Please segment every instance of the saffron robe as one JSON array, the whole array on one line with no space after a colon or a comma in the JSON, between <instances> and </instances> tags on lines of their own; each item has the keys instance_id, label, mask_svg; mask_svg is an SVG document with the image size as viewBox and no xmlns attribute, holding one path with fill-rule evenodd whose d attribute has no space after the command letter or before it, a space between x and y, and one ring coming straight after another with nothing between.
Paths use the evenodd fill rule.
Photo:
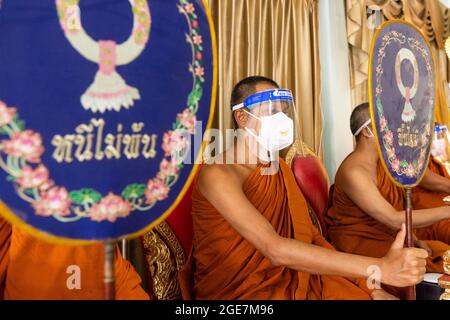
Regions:
<instances>
[{"instance_id":1,"label":"saffron robe","mask_svg":"<svg viewBox=\"0 0 450 320\"><path fill-rule=\"evenodd\" d=\"M41 299L46 300L99 300L104 299L104 286L103 282L104 262L104 250L102 244L97 244L82 246L71 246L52 244L34 237L10 225L0 217L0 287L4 288L4 299L25 300ZM140 285L141 281L139 276L129 262L122 258L118 248L116 246L115 261L116 287L116 299L145 300L150 298ZM3 206L0 202L0 210L8 210Z\"/></svg>"},{"instance_id":2,"label":"saffron robe","mask_svg":"<svg viewBox=\"0 0 450 320\"><path fill-rule=\"evenodd\" d=\"M313 299L370 299L370 291L367 287L365 279L350 279L334 276L320 276L298 271L282 266L276 266L238 233L233 228L218 211L200 192L196 182L192 194L193 203L192 213L194 229L193 247L187 263L179 273L180 285L184 299ZM314 226L310 218L306 201L297 185L293 174L285 162L281 161L278 173L274 175L260 175L261 165L248 176L242 187L247 198L272 225L280 236L297 240L335 250L325 240Z\"/></svg>"}]
</instances>

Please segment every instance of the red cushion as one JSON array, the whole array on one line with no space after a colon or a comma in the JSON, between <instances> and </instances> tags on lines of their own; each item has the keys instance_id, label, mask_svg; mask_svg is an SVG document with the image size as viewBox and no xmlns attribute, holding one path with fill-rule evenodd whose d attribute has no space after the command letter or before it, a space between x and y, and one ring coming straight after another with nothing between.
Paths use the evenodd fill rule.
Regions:
<instances>
[{"instance_id":1,"label":"red cushion","mask_svg":"<svg viewBox=\"0 0 450 320\"><path fill-rule=\"evenodd\" d=\"M328 176L319 158L312 155L300 156L302 155L296 155L292 162L292 169L296 178L297 183L309 204L316 214L321 226L325 237L327 233L325 219L324 219L328 204Z\"/></svg>"}]
</instances>

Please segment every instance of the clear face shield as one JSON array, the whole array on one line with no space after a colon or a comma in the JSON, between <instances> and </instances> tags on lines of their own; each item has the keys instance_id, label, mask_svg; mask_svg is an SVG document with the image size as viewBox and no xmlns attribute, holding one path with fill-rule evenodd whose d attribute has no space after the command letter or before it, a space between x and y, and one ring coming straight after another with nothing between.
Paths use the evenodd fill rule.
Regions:
<instances>
[{"instance_id":1,"label":"clear face shield","mask_svg":"<svg viewBox=\"0 0 450 320\"><path fill-rule=\"evenodd\" d=\"M449 137L449 133L447 127L444 125L436 124L435 127L434 131L434 135L431 148L431 152L432 156L438 158L443 161L447 160L446 148L448 143L450 142Z\"/></svg>"},{"instance_id":2,"label":"clear face shield","mask_svg":"<svg viewBox=\"0 0 450 320\"><path fill-rule=\"evenodd\" d=\"M291 146L295 139L299 136L298 131L299 128L292 94L289 90L275 89L256 93L248 97L240 104L233 107L233 111L241 110L247 114L247 117L244 129L251 152L261 160L268 162L278 160L280 152Z\"/></svg>"}]
</instances>

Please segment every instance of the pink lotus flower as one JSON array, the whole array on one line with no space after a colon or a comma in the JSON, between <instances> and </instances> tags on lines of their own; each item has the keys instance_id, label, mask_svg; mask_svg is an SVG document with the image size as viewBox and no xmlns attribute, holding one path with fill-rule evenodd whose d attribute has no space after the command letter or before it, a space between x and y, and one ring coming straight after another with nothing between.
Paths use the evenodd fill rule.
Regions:
<instances>
[{"instance_id":1,"label":"pink lotus flower","mask_svg":"<svg viewBox=\"0 0 450 320\"><path fill-rule=\"evenodd\" d=\"M147 204L151 204L157 201L161 201L167 198L169 193L170 189L162 180L158 178L154 178L154 179L148 181L147 185L147 189L145 192L146 202Z\"/></svg>"},{"instance_id":2,"label":"pink lotus flower","mask_svg":"<svg viewBox=\"0 0 450 320\"><path fill-rule=\"evenodd\" d=\"M393 143L393 139L394 139L392 131L389 130L383 137L384 141L389 145L392 145Z\"/></svg>"},{"instance_id":3,"label":"pink lotus flower","mask_svg":"<svg viewBox=\"0 0 450 320\"><path fill-rule=\"evenodd\" d=\"M379 121L380 127L380 128L383 132L384 128L386 128L387 124L386 118L383 115L383 117L381 117Z\"/></svg>"},{"instance_id":4,"label":"pink lotus flower","mask_svg":"<svg viewBox=\"0 0 450 320\"><path fill-rule=\"evenodd\" d=\"M42 184L39 186L39 190L42 191L46 191L54 186L55 184L53 180L48 180L46 181Z\"/></svg>"},{"instance_id":5,"label":"pink lotus flower","mask_svg":"<svg viewBox=\"0 0 450 320\"><path fill-rule=\"evenodd\" d=\"M201 52L197 52L196 55L196 59L198 60L202 60L202 53Z\"/></svg>"},{"instance_id":6,"label":"pink lotus flower","mask_svg":"<svg viewBox=\"0 0 450 320\"><path fill-rule=\"evenodd\" d=\"M42 216L51 216L53 215L66 216L70 215L71 200L68 192L65 188L61 187L54 187L49 190L41 194L41 199L36 201L32 205L36 211L36 214Z\"/></svg>"},{"instance_id":7,"label":"pink lotus flower","mask_svg":"<svg viewBox=\"0 0 450 320\"><path fill-rule=\"evenodd\" d=\"M196 36L193 36L193 42L195 45L199 45L202 44L202 36L198 35L194 35Z\"/></svg>"},{"instance_id":8,"label":"pink lotus flower","mask_svg":"<svg viewBox=\"0 0 450 320\"><path fill-rule=\"evenodd\" d=\"M40 157L44 151L43 143L40 134L34 132L30 130L26 130L26 131L14 133L9 140L5 141L2 145L4 149L5 153L11 156L23 158L27 161L32 163L36 163L40 162Z\"/></svg>"},{"instance_id":9,"label":"pink lotus flower","mask_svg":"<svg viewBox=\"0 0 450 320\"><path fill-rule=\"evenodd\" d=\"M0 127L4 126L10 123L13 119L16 113L16 109L14 108L8 108L6 104L4 102L0 101Z\"/></svg>"},{"instance_id":10,"label":"pink lotus flower","mask_svg":"<svg viewBox=\"0 0 450 320\"><path fill-rule=\"evenodd\" d=\"M195 70L195 75L199 77L202 77L204 74L204 68L202 67L196 67Z\"/></svg>"},{"instance_id":11,"label":"pink lotus flower","mask_svg":"<svg viewBox=\"0 0 450 320\"><path fill-rule=\"evenodd\" d=\"M185 109L183 112L183 113L178 114L178 118L181 124L187 129L189 133L194 134L195 132L195 130L196 116L192 114L190 110L189 109Z\"/></svg>"},{"instance_id":12,"label":"pink lotus flower","mask_svg":"<svg viewBox=\"0 0 450 320\"><path fill-rule=\"evenodd\" d=\"M162 149L164 150L165 154L165 156L169 156L174 154L179 151L180 151L185 147L187 146L187 142L184 136L177 130L173 131L170 131L164 134L163 139Z\"/></svg>"},{"instance_id":13,"label":"pink lotus flower","mask_svg":"<svg viewBox=\"0 0 450 320\"><path fill-rule=\"evenodd\" d=\"M90 210L89 217L94 221L102 222L106 220L110 222L115 222L118 218L122 218L128 216L132 210L132 207L130 203L119 196L110 193L99 202L99 203L94 205Z\"/></svg>"},{"instance_id":14,"label":"pink lotus flower","mask_svg":"<svg viewBox=\"0 0 450 320\"><path fill-rule=\"evenodd\" d=\"M409 164L404 170L404 175L405 173L407 177L414 177L415 173L414 166L413 168L412 164Z\"/></svg>"},{"instance_id":15,"label":"pink lotus flower","mask_svg":"<svg viewBox=\"0 0 450 320\"><path fill-rule=\"evenodd\" d=\"M184 8L186 12L190 14L194 13L195 9L194 5L191 3L190 3L186 5L185 4Z\"/></svg>"},{"instance_id":16,"label":"pink lotus flower","mask_svg":"<svg viewBox=\"0 0 450 320\"><path fill-rule=\"evenodd\" d=\"M163 159L163 160L160 164L160 170L157 176L162 180L169 176L174 176L178 174L179 170L177 163L174 161L168 161L167 159Z\"/></svg>"},{"instance_id":17,"label":"pink lotus flower","mask_svg":"<svg viewBox=\"0 0 450 320\"><path fill-rule=\"evenodd\" d=\"M376 96L380 96L382 92L381 88L377 86L376 89Z\"/></svg>"},{"instance_id":18,"label":"pink lotus flower","mask_svg":"<svg viewBox=\"0 0 450 320\"><path fill-rule=\"evenodd\" d=\"M22 170L17 182L19 185L25 188L31 188L38 187L42 185L48 181L49 177L49 171L44 165L40 164L37 168L33 170L33 168L29 166L25 166Z\"/></svg>"},{"instance_id":19,"label":"pink lotus flower","mask_svg":"<svg viewBox=\"0 0 450 320\"><path fill-rule=\"evenodd\" d=\"M393 148L389 148L385 151L387 151L388 159L394 158L396 157L395 152L395 148L391 147Z\"/></svg>"},{"instance_id":20,"label":"pink lotus flower","mask_svg":"<svg viewBox=\"0 0 450 320\"><path fill-rule=\"evenodd\" d=\"M395 159L392 163L392 165L391 163L393 170L394 168L394 171L398 172L400 169L400 163L398 159Z\"/></svg>"},{"instance_id":21,"label":"pink lotus flower","mask_svg":"<svg viewBox=\"0 0 450 320\"><path fill-rule=\"evenodd\" d=\"M196 29L197 28L199 24L198 25L198 20L193 20L191 25L192 27L192 28Z\"/></svg>"}]
</instances>

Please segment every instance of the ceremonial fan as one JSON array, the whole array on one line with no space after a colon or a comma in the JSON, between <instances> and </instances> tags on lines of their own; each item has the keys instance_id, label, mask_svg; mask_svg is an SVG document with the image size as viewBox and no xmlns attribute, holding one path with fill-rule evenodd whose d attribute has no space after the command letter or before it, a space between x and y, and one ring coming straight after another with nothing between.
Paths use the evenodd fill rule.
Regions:
<instances>
[{"instance_id":1,"label":"ceremonial fan","mask_svg":"<svg viewBox=\"0 0 450 320\"><path fill-rule=\"evenodd\" d=\"M420 183L428 164L434 124L434 112L436 97L435 68L429 44L420 31L411 24L400 20L395 20L384 23L374 36L370 53L369 74L369 97L372 125L381 162L389 177L396 185L405 189L406 199L406 205L405 218L407 230L406 247L414 247L412 224L412 188ZM415 286L408 289L408 299L415 299Z\"/></svg>"}]
</instances>

